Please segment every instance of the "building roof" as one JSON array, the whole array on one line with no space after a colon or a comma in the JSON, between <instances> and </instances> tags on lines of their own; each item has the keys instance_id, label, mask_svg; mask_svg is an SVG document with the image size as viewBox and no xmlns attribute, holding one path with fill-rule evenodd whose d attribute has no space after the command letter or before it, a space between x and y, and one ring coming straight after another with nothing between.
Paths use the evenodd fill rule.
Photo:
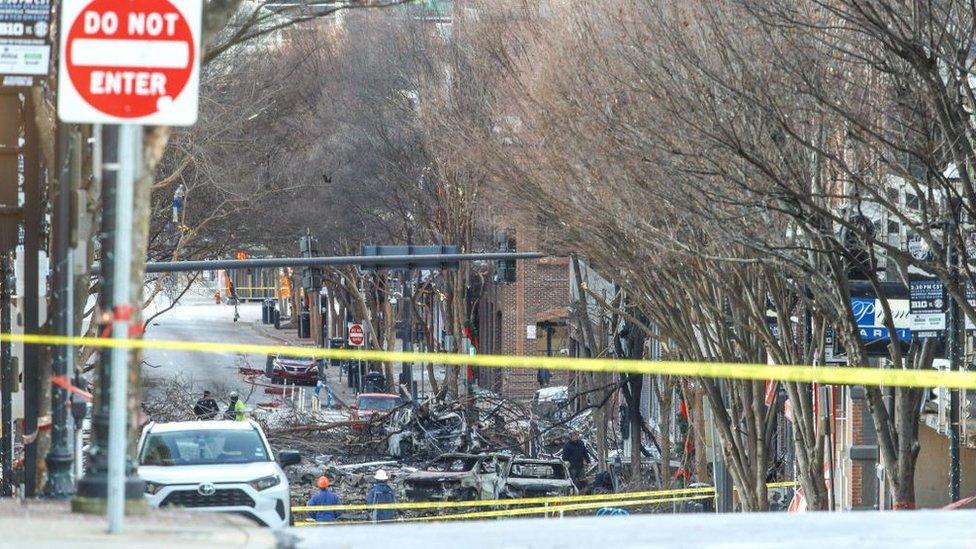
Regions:
<instances>
[{"instance_id":1,"label":"building roof","mask_svg":"<svg viewBox=\"0 0 976 549\"><path fill-rule=\"evenodd\" d=\"M536 324L545 323L565 323L568 319L570 311L569 307L557 307L557 308L541 311L535 315L535 320Z\"/></svg>"}]
</instances>

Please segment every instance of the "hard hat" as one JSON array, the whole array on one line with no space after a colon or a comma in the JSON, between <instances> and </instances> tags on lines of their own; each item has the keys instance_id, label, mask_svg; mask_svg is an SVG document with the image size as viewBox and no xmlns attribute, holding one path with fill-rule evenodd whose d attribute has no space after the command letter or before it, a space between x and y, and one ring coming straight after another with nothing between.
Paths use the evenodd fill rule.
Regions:
<instances>
[{"instance_id":1,"label":"hard hat","mask_svg":"<svg viewBox=\"0 0 976 549\"><path fill-rule=\"evenodd\" d=\"M330 482L329 478L325 476L322 476L317 479L316 483L317 487L321 489L325 489L329 487L330 486Z\"/></svg>"},{"instance_id":2,"label":"hard hat","mask_svg":"<svg viewBox=\"0 0 976 549\"><path fill-rule=\"evenodd\" d=\"M231 391L229 396L233 398L234 397L238 397L238 393L235 391Z\"/></svg>"},{"instance_id":3,"label":"hard hat","mask_svg":"<svg viewBox=\"0 0 976 549\"><path fill-rule=\"evenodd\" d=\"M380 469L375 473L374 478L377 480L384 481L389 479L389 477L387 473L384 469Z\"/></svg>"}]
</instances>

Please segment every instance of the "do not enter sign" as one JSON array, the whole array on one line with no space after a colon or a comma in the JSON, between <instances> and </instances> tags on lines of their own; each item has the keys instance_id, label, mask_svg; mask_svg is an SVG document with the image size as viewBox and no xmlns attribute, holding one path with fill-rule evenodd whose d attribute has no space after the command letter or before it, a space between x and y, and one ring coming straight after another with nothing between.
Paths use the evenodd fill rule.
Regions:
<instances>
[{"instance_id":1,"label":"do not enter sign","mask_svg":"<svg viewBox=\"0 0 976 549\"><path fill-rule=\"evenodd\" d=\"M353 346L363 346L365 343L365 332L362 324L354 323L349 325L348 332L348 343Z\"/></svg>"},{"instance_id":2,"label":"do not enter sign","mask_svg":"<svg viewBox=\"0 0 976 549\"><path fill-rule=\"evenodd\" d=\"M201 0L63 0L62 5L58 106L59 118L64 122L192 125L197 118L200 44Z\"/></svg>"}]
</instances>

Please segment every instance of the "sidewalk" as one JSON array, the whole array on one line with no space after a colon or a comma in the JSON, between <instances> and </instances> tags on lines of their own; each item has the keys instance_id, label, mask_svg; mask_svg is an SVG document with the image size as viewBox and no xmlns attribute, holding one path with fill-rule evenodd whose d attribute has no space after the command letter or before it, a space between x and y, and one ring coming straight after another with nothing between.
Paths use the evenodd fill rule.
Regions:
<instances>
[{"instance_id":1,"label":"sidewalk","mask_svg":"<svg viewBox=\"0 0 976 549\"><path fill-rule=\"evenodd\" d=\"M101 515L71 514L67 501L33 501L26 504L10 500L0 500L0 549L29 547L35 549L75 547L84 548L99 548L103 547L175 549L229 547L240 549L274 548L279 545L272 530L259 527L245 518L227 514L151 510L147 515L139 517L126 517L123 532L115 535L108 535L106 518Z\"/></svg>"}]
</instances>

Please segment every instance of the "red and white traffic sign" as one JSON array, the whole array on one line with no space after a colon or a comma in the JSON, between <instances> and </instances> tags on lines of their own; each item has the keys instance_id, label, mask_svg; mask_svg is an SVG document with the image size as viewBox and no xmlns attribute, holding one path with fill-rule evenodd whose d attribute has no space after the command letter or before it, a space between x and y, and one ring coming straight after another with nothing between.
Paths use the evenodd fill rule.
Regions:
<instances>
[{"instance_id":1,"label":"red and white traffic sign","mask_svg":"<svg viewBox=\"0 0 976 549\"><path fill-rule=\"evenodd\" d=\"M197 119L202 0L62 0L58 106L59 118L64 122L163 125L192 125Z\"/></svg>"},{"instance_id":2,"label":"red and white traffic sign","mask_svg":"<svg viewBox=\"0 0 976 549\"><path fill-rule=\"evenodd\" d=\"M348 332L348 344L355 346L363 346L365 343L365 332L362 324L354 323L349 325Z\"/></svg>"}]
</instances>

